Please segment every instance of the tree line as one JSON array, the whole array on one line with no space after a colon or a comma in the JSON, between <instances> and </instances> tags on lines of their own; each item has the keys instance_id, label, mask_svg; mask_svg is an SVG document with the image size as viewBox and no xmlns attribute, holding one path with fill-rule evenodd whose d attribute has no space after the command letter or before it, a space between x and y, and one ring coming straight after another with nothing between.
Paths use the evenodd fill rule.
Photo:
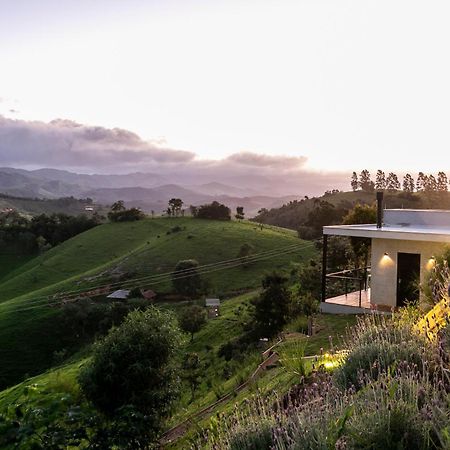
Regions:
<instances>
[{"instance_id":1,"label":"tree line","mask_svg":"<svg viewBox=\"0 0 450 450\"><path fill-rule=\"evenodd\" d=\"M44 251L63 242L72 237L98 225L102 219L99 216L94 214L91 218L85 215L73 216L61 213L48 215L42 214L29 219L13 209L8 211L0 213L0 248L9 248L14 247L15 250L27 253L31 253L35 251Z\"/></svg>"},{"instance_id":2,"label":"tree line","mask_svg":"<svg viewBox=\"0 0 450 450\"><path fill-rule=\"evenodd\" d=\"M351 177L351 186L353 191L361 190L367 192L372 192L376 190L386 190L390 192L394 192L402 189L406 193L421 192L448 192L449 181L445 172L441 171L435 176L432 174L426 174L423 172L419 172L416 181L410 173L405 174L401 184L398 177L394 172L390 172L386 175L381 169L377 170L375 177L375 181L372 180L370 172L365 168L359 175L354 171Z\"/></svg>"}]
</instances>

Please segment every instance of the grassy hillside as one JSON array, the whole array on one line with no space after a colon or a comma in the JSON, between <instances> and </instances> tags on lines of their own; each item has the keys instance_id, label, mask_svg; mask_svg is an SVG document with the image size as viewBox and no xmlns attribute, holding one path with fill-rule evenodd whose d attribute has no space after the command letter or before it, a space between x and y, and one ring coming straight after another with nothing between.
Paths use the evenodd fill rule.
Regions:
<instances>
[{"instance_id":1,"label":"grassy hillside","mask_svg":"<svg viewBox=\"0 0 450 450\"><path fill-rule=\"evenodd\" d=\"M294 265L310 258L315 251L311 244L304 244L290 231L272 227L261 228L251 223L205 221L197 219L176 219L162 218L131 223L107 224L92 229L65 242L8 274L0 283L0 387L20 381L21 377L41 372L51 365L53 352L70 346L76 337L66 335L58 326L58 308L49 308L42 296L72 289L86 289L114 282L119 274L124 280L170 272L179 259L195 258L203 265L236 258L242 245L246 243L251 245L255 254L274 250L270 258L259 260L246 267L240 265L229 269L212 271L204 275L210 286L210 293L223 296L237 290L258 287L264 271L275 269L290 270ZM150 287L158 292L166 292L171 289L169 277L163 282L139 282L137 286ZM286 247L299 244L293 253L283 251Z\"/></svg>"},{"instance_id":2,"label":"grassy hillside","mask_svg":"<svg viewBox=\"0 0 450 450\"><path fill-rule=\"evenodd\" d=\"M177 425L239 386L250 376L261 361L261 349L256 348L234 357L230 362L218 356L218 350L223 344L242 335L244 324L249 318L248 312L250 301L258 292L252 292L225 301L221 309L221 314L217 319L209 320L205 327L195 335L193 342L187 342L180 355L190 352L196 352L199 356L203 367L201 383L192 401L188 385L183 384L181 398L167 427ZM79 370L88 358L88 351L73 358L71 362L24 381L17 385L0 392L0 412L18 405L25 405L27 409L40 408L55 417L64 415L66 408L74 403L86 407L86 403L81 394L77 382ZM234 394L229 400L217 405L212 411L201 419L193 421L186 436L169 448L183 449L189 447L190 442L200 427L209 427L209 418L219 413L230 413L235 405L246 401L249 396L276 391L282 394L299 381L298 376L287 370L281 365L268 370L256 381L243 390ZM355 316L319 315L316 319L316 334L309 338L299 334L294 335L279 349L282 353L287 346L295 351L306 343L305 355L312 355L329 349L330 341L329 336L333 336L334 345L340 342L339 338L347 326L354 324ZM295 331L295 322L286 327L287 332ZM175 305L161 305L173 309Z\"/></svg>"}]
</instances>

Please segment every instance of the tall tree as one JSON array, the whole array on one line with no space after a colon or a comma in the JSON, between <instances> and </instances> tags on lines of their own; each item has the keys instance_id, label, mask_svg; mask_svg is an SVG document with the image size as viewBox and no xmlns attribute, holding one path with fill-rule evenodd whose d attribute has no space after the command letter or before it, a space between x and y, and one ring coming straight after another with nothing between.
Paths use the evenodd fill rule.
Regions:
<instances>
[{"instance_id":1,"label":"tall tree","mask_svg":"<svg viewBox=\"0 0 450 450\"><path fill-rule=\"evenodd\" d=\"M236 213L235 218L238 220L243 220L245 215L244 211L244 207L242 206L237 206L236 209Z\"/></svg>"},{"instance_id":2,"label":"tall tree","mask_svg":"<svg viewBox=\"0 0 450 450\"><path fill-rule=\"evenodd\" d=\"M409 193L415 192L414 191L415 185L414 180L410 174L408 173L404 176L403 181L403 191Z\"/></svg>"},{"instance_id":3,"label":"tall tree","mask_svg":"<svg viewBox=\"0 0 450 450\"><path fill-rule=\"evenodd\" d=\"M438 187L436 179L432 174L431 174L427 176L425 180L424 187L425 192L429 192L428 193L437 191L437 187Z\"/></svg>"},{"instance_id":4,"label":"tall tree","mask_svg":"<svg viewBox=\"0 0 450 450\"><path fill-rule=\"evenodd\" d=\"M423 172L419 172L418 177L416 183L416 188L417 192L420 192L424 190L425 183L426 177Z\"/></svg>"},{"instance_id":5,"label":"tall tree","mask_svg":"<svg viewBox=\"0 0 450 450\"><path fill-rule=\"evenodd\" d=\"M446 173L441 171L438 173L437 182L437 190L440 192L447 192L448 190L448 179L446 174L444 174Z\"/></svg>"},{"instance_id":6,"label":"tall tree","mask_svg":"<svg viewBox=\"0 0 450 450\"><path fill-rule=\"evenodd\" d=\"M168 205L172 212L172 216L174 216L174 217L179 215L183 205L183 201L181 199L177 198L173 198L169 200Z\"/></svg>"},{"instance_id":7,"label":"tall tree","mask_svg":"<svg viewBox=\"0 0 450 450\"><path fill-rule=\"evenodd\" d=\"M388 191L393 192L400 189L400 183L396 174L392 172L390 172L387 177L386 182Z\"/></svg>"},{"instance_id":8,"label":"tall tree","mask_svg":"<svg viewBox=\"0 0 450 450\"><path fill-rule=\"evenodd\" d=\"M375 223L377 214L375 206L357 204L344 218L342 223L347 225L360 224L368 224ZM367 266L371 245L371 238L351 237L350 241L355 257L355 269L362 265Z\"/></svg>"},{"instance_id":9,"label":"tall tree","mask_svg":"<svg viewBox=\"0 0 450 450\"><path fill-rule=\"evenodd\" d=\"M266 275L262 281L263 291L254 303L255 308L254 313L254 321L257 333L262 337L272 337L279 333L288 320L291 303L291 294L287 286L287 278L278 273L274 272Z\"/></svg>"},{"instance_id":10,"label":"tall tree","mask_svg":"<svg viewBox=\"0 0 450 450\"><path fill-rule=\"evenodd\" d=\"M119 200L114 203L113 203L111 207L111 211L116 212L123 211L126 209L123 200Z\"/></svg>"},{"instance_id":11,"label":"tall tree","mask_svg":"<svg viewBox=\"0 0 450 450\"><path fill-rule=\"evenodd\" d=\"M179 317L179 324L181 329L187 333L191 334L191 343L193 340L195 332L196 333L206 324L207 320L205 308L198 305L193 305L183 310Z\"/></svg>"},{"instance_id":12,"label":"tall tree","mask_svg":"<svg viewBox=\"0 0 450 450\"><path fill-rule=\"evenodd\" d=\"M382 190L386 189L386 177L384 171L380 170L377 170L375 185L375 188L378 190Z\"/></svg>"},{"instance_id":13,"label":"tall tree","mask_svg":"<svg viewBox=\"0 0 450 450\"><path fill-rule=\"evenodd\" d=\"M197 297L201 292L203 285L198 269L199 263L193 259L186 260L181 260L176 264L175 269L172 275L172 280L173 286L178 293L185 296L193 298Z\"/></svg>"},{"instance_id":14,"label":"tall tree","mask_svg":"<svg viewBox=\"0 0 450 450\"><path fill-rule=\"evenodd\" d=\"M356 172L354 171L352 174L351 182L351 186L353 191L357 191L358 187L359 187L358 176Z\"/></svg>"},{"instance_id":15,"label":"tall tree","mask_svg":"<svg viewBox=\"0 0 450 450\"><path fill-rule=\"evenodd\" d=\"M359 184L362 190L366 192L372 192L374 189L374 184L371 180L370 176L370 172L365 169L361 171L359 180Z\"/></svg>"}]
</instances>

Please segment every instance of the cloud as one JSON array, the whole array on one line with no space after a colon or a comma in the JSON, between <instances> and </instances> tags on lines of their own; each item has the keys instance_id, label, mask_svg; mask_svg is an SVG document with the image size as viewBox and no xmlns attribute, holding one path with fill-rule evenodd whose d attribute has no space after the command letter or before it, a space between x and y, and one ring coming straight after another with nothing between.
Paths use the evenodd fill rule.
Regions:
<instances>
[{"instance_id":1,"label":"cloud","mask_svg":"<svg viewBox=\"0 0 450 450\"><path fill-rule=\"evenodd\" d=\"M109 129L104 127L83 125L69 120L58 119L48 123L36 121L16 120L0 116L0 164L7 165L35 165L57 167L94 169L99 168L113 169L128 167L133 170L143 164L175 164L189 162L195 158L195 153L163 147L156 142L142 140L138 135L127 130L117 128Z\"/></svg>"},{"instance_id":2,"label":"cloud","mask_svg":"<svg viewBox=\"0 0 450 450\"><path fill-rule=\"evenodd\" d=\"M226 158L228 161L247 166L272 168L295 169L301 168L307 161L307 157L303 156L288 156L282 155L278 156L262 154L251 152L238 152L240 153L235 153Z\"/></svg>"},{"instance_id":3,"label":"cloud","mask_svg":"<svg viewBox=\"0 0 450 450\"><path fill-rule=\"evenodd\" d=\"M7 118L0 115L0 166L6 166L26 168L40 168L47 167L71 170L80 173L114 173L121 174L135 172L154 173L161 177L168 183L195 185L216 181L237 186L268 195L297 194L301 196L321 193L330 188L340 188L347 184L347 176L340 173L317 173L306 169L307 156L269 155L246 151L234 153L220 160L204 160L196 158L196 154L190 151L173 149L162 139L146 141L136 134L128 130L85 125L69 120L57 119L47 123L39 121L29 121Z\"/></svg>"}]
</instances>

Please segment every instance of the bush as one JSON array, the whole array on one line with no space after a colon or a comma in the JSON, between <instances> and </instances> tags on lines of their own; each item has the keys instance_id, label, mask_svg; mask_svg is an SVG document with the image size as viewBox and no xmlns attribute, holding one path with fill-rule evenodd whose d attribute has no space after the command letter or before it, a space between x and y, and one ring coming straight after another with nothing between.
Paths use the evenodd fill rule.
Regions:
<instances>
[{"instance_id":1,"label":"bush","mask_svg":"<svg viewBox=\"0 0 450 450\"><path fill-rule=\"evenodd\" d=\"M92 359L81 371L79 381L83 392L94 406L109 416L115 416L120 409L131 405L140 413L145 414L149 422L147 426L155 432L159 431L163 419L168 415L173 401L176 397L179 382L174 362L176 352L182 341L181 334L172 313L161 311L153 307L143 312L135 311L129 314L121 326L110 331L106 338L96 344Z\"/></svg>"},{"instance_id":2,"label":"bush","mask_svg":"<svg viewBox=\"0 0 450 450\"><path fill-rule=\"evenodd\" d=\"M175 290L180 294L191 298L195 298L202 292L204 285L201 279L198 269L199 263L193 259L179 261L176 265L172 277L172 283Z\"/></svg>"},{"instance_id":3,"label":"bush","mask_svg":"<svg viewBox=\"0 0 450 450\"><path fill-rule=\"evenodd\" d=\"M218 201L214 201L210 204L206 204L201 206L197 209L194 217L203 219L226 220L231 220L231 210L226 206L217 202Z\"/></svg>"},{"instance_id":4,"label":"bush","mask_svg":"<svg viewBox=\"0 0 450 450\"><path fill-rule=\"evenodd\" d=\"M432 370L437 349L422 336L413 331L411 327L390 321L382 316L373 316L360 319L357 325L350 330L346 339L345 347L351 349L342 365L335 373L336 382L340 387L348 388L352 386L359 388L372 380L377 380L380 374L394 372L403 366L415 367L417 371Z\"/></svg>"},{"instance_id":5,"label":"bush","mask_svg":"<svg viewBox=\"0 0 450 450\"><path fill-rule=\"evenodd\" d=\"M271 338L281 331L288 320L291 306L291 294L287 287L287 278L278 273L274 272L266 275L262 281L263 290L259 297L253 301L255 307L253 317L255 328L255 332L261 337L266 337Z\"/></svg>"},{"instance_id":6,"label":"bush","mask_svg":"<svg viewBox=\"0 0 450 450\"><path fill-rule=\"evenodd\" d=\"M207 316L205 308L197 305L193 305L184 309L179 317L179 322L181 329L187 333L191 334L191 341L193 341L194 335L196 333L206 324L207 320Z\"/></svg>"},{"instance_id":7,"label":"bush","mask_svg":"<svg viewBox=\"0 0 450 450\"><path fill-rule=\"evenodd\" d=\"M108 212L108 219L112 222L118 222L137 221L145 218L145 214L138 208L132 208L128 209Z\"/></svg>"}]
</instances>

